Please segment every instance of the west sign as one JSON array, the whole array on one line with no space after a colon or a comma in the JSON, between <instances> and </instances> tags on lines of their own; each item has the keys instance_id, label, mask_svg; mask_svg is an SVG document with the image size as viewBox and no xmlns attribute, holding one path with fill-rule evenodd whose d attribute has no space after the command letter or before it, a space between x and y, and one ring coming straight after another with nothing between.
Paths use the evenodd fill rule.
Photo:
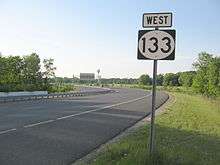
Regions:
<instances>
[{"instance_id":1,"label":"west sign","mask_svg":"<svg viewBox=\"0 0 220 165\"><path fill-rule=\"evenodd\" d=\"M148 28L153 27L151 28L160 27L171 27L172 25L172 13L144 13L143 16L143 20L142 25L144 28Z\"/></svg>"}]
</instances>

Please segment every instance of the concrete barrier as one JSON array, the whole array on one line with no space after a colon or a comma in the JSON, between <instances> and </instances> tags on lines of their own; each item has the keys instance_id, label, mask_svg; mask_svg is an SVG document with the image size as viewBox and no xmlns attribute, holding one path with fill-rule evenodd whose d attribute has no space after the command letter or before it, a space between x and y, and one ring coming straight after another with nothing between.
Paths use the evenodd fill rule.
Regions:
<instances>
[{"instance_id":1,"label":"concrete barrier","mask_svg":"<svg viewBox=\"0 0 220 165\"><path fill-rule=\"evenodd\" d=\"M67 93L51 94L36 95L20 96L14 96L0 97L0 103L10 102L21 101L40 100L38 99L52 99L57 98L55 99L66 97L76 97L85 96L94 95L110 93L114 92L115 91L111 89L103 89L105 90L97 91L89 91L75 92Z\"/></svg>"},{"instance_id":2,"label":"concrete barrier","mask_svg":"<svg viewBox=\"0 0 220 165\"><path fill-rule=\"evenodd\" d=\"M49 93L46 91L35 91L31 92L25 91L21 91L23 92L0 92L0 97L6 97L21 96L31 96L29 95L34 96L37 95L35 96L40 95L46 95Z\"/></svg>"}]
</instances>

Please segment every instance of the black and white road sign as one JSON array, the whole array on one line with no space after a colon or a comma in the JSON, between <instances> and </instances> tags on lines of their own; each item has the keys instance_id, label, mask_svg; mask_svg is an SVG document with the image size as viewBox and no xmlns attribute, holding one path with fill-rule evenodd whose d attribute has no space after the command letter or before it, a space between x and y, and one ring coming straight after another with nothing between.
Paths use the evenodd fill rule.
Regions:
<instances>
[{"instance_id":1,"label":"black and white road sign","mask_svg":"<svg viewBox=\"0 0 220 165\"><path fill-rule=\"evenodd\" d=\"M153 156L155 145L155 123L154 125L155 117L155 112L156 108L155 104L156 96L156 91L157 79L156 81L157 73L157 64L158 60L174 60L175 58L175 43L176 31L174 30L159 30L159 27L171 27L172 25L172 14L171 12L163 13L144 13L142 23L143 28L155 28L155 30L139 30L138 35L138 53L137 58L141 60L153 60L153 72L152 91L151 124L150 130L149 145L149 152L151 157Z\"/></svg>"},{"instance_id":2,"label":"black and white road sign","mask_svg":"<svg viewBox=\"0 0 220 165\"><path fill-rule=\"evenodd\" d=\"M143 16L143 20L142 25L144 28L161 27L171 27L172 25L172 13L144 13Z\"/></svg>"},{"instance_id":3,"label":"black and white road sign","mask_svg":"<svg viewBox=\"0 0 220 165\"><path fill-rule=\"evenodd\" d=\"M138 39L138 59L155 60L174 60L175 58L175 30L139 30Z\"/></svg>"}]
</instances>

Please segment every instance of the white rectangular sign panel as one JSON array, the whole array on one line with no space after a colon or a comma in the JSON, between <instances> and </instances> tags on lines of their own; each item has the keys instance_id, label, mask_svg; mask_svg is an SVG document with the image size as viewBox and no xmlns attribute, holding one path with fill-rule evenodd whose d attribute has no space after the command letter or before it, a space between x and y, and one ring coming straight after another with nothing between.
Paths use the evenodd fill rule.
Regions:
<instances>
[{"instance_id":1,"label":"white rectangular sign panel","mask_svg":"<svg viewBox=\"0 0 220 165\"><path fill-rule=\"evenodd\" d=\"M143 16L143 27L146 28L162 27L171 27L172 25L172 13L144 13Z\"/></svg>"}]
</instances>

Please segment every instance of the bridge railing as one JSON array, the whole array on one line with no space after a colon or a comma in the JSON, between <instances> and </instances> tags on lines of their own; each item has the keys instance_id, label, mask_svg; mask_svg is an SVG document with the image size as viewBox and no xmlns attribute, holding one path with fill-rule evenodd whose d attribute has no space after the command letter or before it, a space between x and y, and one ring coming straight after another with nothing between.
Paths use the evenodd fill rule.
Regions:
<instances>
[{"instance_id":1,"label":"bridge railing","mask_svg":"<svg viewBox=\"0 0 220 165\"><path fill-rule=\"evenodd\" d=\"M110 89L104 89L106 90L94 91L86 91L78 92L62 93L52 94L36 95L20 96L14 96L4 97L0 97L0 103L8 102L23 101L37 100L42 99L55 99L60 98L73 97L77 97L93 95L103 94L110 93L114 92L114 90Z\"/></svg>"}]
</instances>

